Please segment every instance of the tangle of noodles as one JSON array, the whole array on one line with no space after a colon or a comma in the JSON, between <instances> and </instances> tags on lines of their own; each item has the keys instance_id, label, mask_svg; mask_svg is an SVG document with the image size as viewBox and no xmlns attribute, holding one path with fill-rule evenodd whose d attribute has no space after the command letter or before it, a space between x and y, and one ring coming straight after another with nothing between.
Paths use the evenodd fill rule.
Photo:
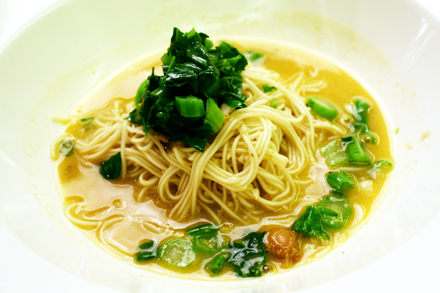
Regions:
<instances>
[{"instance_id":1,"label":"tangle of noodles","mask_svg":"<svg viewBox=\"0 0 440 293\"><path fill-rule=\"evenodd\" d=\"M94 114L94 131L91 135L75 139L75 150L80 156L83 165L89 162L99 163L107 160L120 151L122 159L122 178L136 178L142 189L136 196L136 200L140 202L145 201L148 194L156 194L161 202L173 205L168 214L170 218L179 221L196 216L202 209L217 225L222 222L218 214L223 214L236 222L244 224L254 223L260 220L263 213L291 213L301 185L311 182L297 177L311 162L316 162L315 154L317 145L327 135L340 135L346 132L343 128L312 115L301 93L307 90L318 90L326 85L322 82L306 84L302 73L293 76L289 84L282 83L279 75L264 69L253 67L243 72L243 93L247 98L247 107L236 110L227 115L223 127L202 153L179 142L164 144L161 137L150 131L149 135L145 135L143 127L129 123L125 118L134 107L133 100L117 99L111 102L110 111L97 110ZM274 94L268 95L260 89L263 84L276 87L278 91ZM270 107L271 100L276 98L279 103L278 108ZM77 123L79 118L75 117L70 123Z\"/></svg>"}]
</instances>

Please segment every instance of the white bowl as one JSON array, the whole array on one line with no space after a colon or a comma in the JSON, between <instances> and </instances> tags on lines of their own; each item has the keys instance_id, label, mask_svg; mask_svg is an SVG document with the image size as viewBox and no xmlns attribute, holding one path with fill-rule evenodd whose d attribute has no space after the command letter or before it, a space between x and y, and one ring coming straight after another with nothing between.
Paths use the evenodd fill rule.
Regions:
<instances>
[{"instance_id":1,"label":"white bowl","mask_svg":"<svg viewBox=\"0 0 440 293\"><path fill-rule=\"evenodd\" d=\"M137 1L103 1L66 1L54 7L29 25L0 51L0 85L2 114L0 118L0 180L2 188L0 212L0 235L18 245L16 251L29 250L33 252L6 257L25 266L29 258L41 262L41 266L65 278L58 268L91 282L72 283L67 285L72 292L88 288L95 291L101 290L100 283L117 290L136 292L204 292L229 289L239 292L283 292L306 287L341 276L382 256L417 232L437 211L440 205L439 188L440 158L437 154L440 144L438 117L440 82L440 42L439 21L411 1L282 1ZM167 46L174 25L186 31L193 27L214 37L259 37L270 38L308 47L337 60L362 77L379 95L392 120L392 128L396 130L395 177L387 197L369 223L342 246L320 260L283 274L233 282L209 282L174 279L140 270L107 254L91 242L65 219L55 183L52 163L49 157L49 143L59 134L61 126L51 121L50 116L69 113L91 88L125 64L151 51Z\"/></svg>"}]
</instances>

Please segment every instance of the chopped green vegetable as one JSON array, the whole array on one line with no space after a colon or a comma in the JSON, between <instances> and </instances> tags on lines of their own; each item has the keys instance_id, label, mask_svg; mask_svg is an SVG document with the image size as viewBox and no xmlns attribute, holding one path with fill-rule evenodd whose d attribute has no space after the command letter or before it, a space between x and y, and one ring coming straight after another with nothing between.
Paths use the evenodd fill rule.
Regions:
<instances>
[{"instance_id":1,"label":"chopped green vegetable","mask_svg":"<svg viewBox=\"0 0 440 293\"><path fill-rule=\"evenodd\" d=\"M355 187L356 184L345 171L339 171L338 172L334 172L330 173L326 176L327 183L335 190L338 192L344 192L354 187Z\"/></svg>"},{"instance_id":2,"label":"chopped green vegetable","mask_svg":"<svg viewBox=\"0 0 440 293\"><path fill-rule=\"evenodd\" d=\"M322 117L329 119L334 119L338 114L338 112L335 106L334 106L330 103L319 98L312 96L307 100L306 106L310 107L312 112Z\"/></svg>"},{"instance_id":3,"label":"chopped green vegetable","mask_svg":"<svg viewBox=\"0 0 440 293\"><path fill-rule=\"evenodd\" d=\"M340 139L345 143L346 143L346 151L348 158L348 162L352 164L369 164L371 163L370 158L368 155L362 142L357 139L356 137L351 136Z\"/></svg>"},{"instance_id":4,"label":"chopped green vegetable","mask_svg":"<svg viewBox=\"0 0 440 293\"><path fill-rule=\"evenodd\" d=\"M190 241L183 239L174 238L166 241L161 247L159 253L159 259L163 262L170 265L175 267L184 268L188 267L193 264L196 260L196 254L194 251Z\"/></svg>"},{"instance_id":5,"label":"chopped green vegetable","mask_svg":"<svg viewBox=\"0 0 440 293\"><path fill-rule=\"evenodd\" d=\"M270 106L276 109L281 103L275 98L273 98L270 102Z\"/></svg>"},{"instance_id":6,"label":"chopped green vegetable","mask_svg":"<svg viewBox=\"0 0 440 293\"><path fill-rule=\"evenodd\" d=\"M135 260L138 262L140 262L157 257L157 251L158 250L154 249L154 241L147 241L139 245L139 249L143 250L135 254Z\"/></svg>"},{"instance_id":7,"label":"chopped green vegetable","mask_svg":"<svg viewBox=\"0 0 440 293\"><path fill-rule=\"evenodd\" d=\"M330 166L334 166L348 162L348 155L347 155L340 139L334 139L326 145L321 148L320 150L323 157L326 161L326 163Z\"/></svg>"},{"instance_id":8,"label":"chopped green vegetable","mask_svg":"<svg viewBox=\"0 0 440 293\"><path fill-rule=\"evenodd\" d=\"M361 123L367 124L368 120L368 114L370 106L368 103L360 99L356 99L354 102L354 111L353 115L356 120Z\"/></svg>"},{"instance_id":9,"label":"chopped green vegetable","mask_svg":"<svg viewBox=\"0 0 440 293\"><path fill-rule=\"evenodd\" d=\"M399 132L400 128L397 128L395 132L396 136Z\"/></svg>"},{"instance_id":10,"label":"chopped green vegetable","mask_svg":"<svg viewBox=\"0 0 440 293\"><path fill-rule=\"evenodd\" d=\"M307 206L306 210L302 216L295 222L292 228L294 231L299 232L308 236L318 238L329 239L329 235L325 232L321 222L321 216L317 209L313 206Z\"/></svg>"},{"instance_id":11,"label":"chopped green vegetable","mask_svg":"<svg viewBox=\"0 0 440 293\"><path fill-rule=\"evenodd\" d=\"M332 195L321 198L323 199L317 204L316 208L321 215L321 222L325 227L330 228L340 228L344 226L348 220L352 212L352 209L349 202L345 197L341 195L336 193L332 193Z\"/></svg>"},{"instance_id":12,"label":"chopped green vegetable","mask_svg":"<svg viewBox=\"0 0 440 293\"><path fill-rule=\"evenodd\" d=\"M220 272L223 268L225 264L230 257L230 253L226 252L222 252L211 259L211 261L206 264L205 267L207 269L211 270L211 276L212 276Z\"/></svg>"},{"instance_id":13,"label":"chopped green vegetable","mask_svg":"<svg viewBox=\"0 0 440 293\"><path fill-rule=\"evenodd\" d=\"M121 173L122 165L121 153L119 151L118 153L112 156L107 162L103 162L101 166L100 167L100 173L105 179L110 180L117 179Z\"/></svg>"},{"instance_id":14,"label":"chopped green vegetable","mask_svg":"<svg viewBox=\"0 0 440 293\"><path fill-rule=\"evenodd\" d=\"M376 141L375 133L371 132L368 127L367 124L361 123L357 123L351 126L354 128L353 135L359 136L360 133L363 133L371 144L375 145L377 144Z\"/></svg>"},{"instance_id":15,"label":"chopped green vegetable","mask_svg":"<svg viewBox=\"0 0 440 293\"><path fill-rule=\"evenodd\" d=\"M59 149L59 153L66 157L67 157L73 154L74 149L74 145L73 141L69 140L67 141L63 141L60 145Z\"/></svg>"},{"instance_id":16,"label":"chopped green vegetable","mask_svg":"<svg viewBox=\"0 0 440 293\"><path fill-rule=\"evenodd\" d=\"M376 179L378 173L380 173L382 169L386 168L390 168L394 165L390 162L385 160L379 160L373 164L370 170L366 172L374 179Z\"/></svg>"},{"instance_id":17,"label":"chopped green vegetable","mask_svg":"<svg viewBox=\"0 0 440 293\"><path fill-rule=\"evenodd\" d=\"M188 96L177 96L175 97L176 101L177 111L181 116L188 118L197 118L201 117L205 115L205 108L203 100L194 96L190 95Z\"/></svg>"},{"instance_id":18,"label":"chopped green vegetable","mask_svg":"<svg viewBox=\"0 0 440 293\"><path fill-rule=\"evenodd\" d=\"M199 235L194 236L193 243L194 249L205 253L214 253L218 252L223 248L225 247L227 243L227 239L223 236L219 235L217 231L212 231L208 233L197 234Z\"/></svg>"},{"instance_id":19,"label":"chopped green vegetable","mask_svg":"<svg viewBox=\"0 0 440 293\"><path fill-rule=\"evenodd\" d=\"M214 228L212 224L207 224L199 226L187 230L188 234L193 237L193 245L195 250L206 253L214 253L218 252L227 245L227 239L219 234L219 230L216 228Z\"/></svg>"},{"instance_id":20,"label":"chopped green vegetable","mask_svg":"<svg viewBox=\"0 0 440 293\"><path fill-rule=\"evenodd\" d=\"M224 103L233 108L241 108L246 107L246 98L242 94L242 78L240 73L247 64L246 58L235 48L224 42L212 49L212 43L204 33L197 33L194 29L185 34L175 27L167 53L162 56L164 76L158 76L153 73L140 86L135 98L136 109L129 114L128 121L143 126L146 134L151 130L158 134L162 134L168 137L169 142L179 141L184 142L203 153L208 138L218 132L224 121L224 117L218 106Z\"/></svg>"},{"instance_id":21,"label":"chopped green vegetable","mask_svg":"<svg viewBox=\"0 0 440 293\"><path fill-rule=\"evenodd\" d=\"M224 122L224 115L213 99L209 98L207 99L206 108L206 118L204 122L204 124L205 124L209 126L213 133L217 133L220 129Z\"/></svg>"},{"instance_id":22,"label":"chopped green vegetable","mask_svg":"<svg viewBox=\"0 0 440 293\"><path fill-rule=\"evenodd\" d=\"M251 62L255 62L256 60L260 59L265 56L264 55L258 52L250 51L248 51L247 54L249 57L248 57Z\"/></svg>"},{"instance_id":23,"label":"chopped green vegetable","mask_svg":"<svg viewBox=\"0 0 440 293\"><path fill-rule=\"evenodd\" d=\"M157 256L157 251L156 250L152 251L139 252L135 255L135 259L137 262L141 262L149 259L156 258Z\"/></svg>"},{"instance_id":24,"label":"chopped green vegetable","mask_svg":"<svg viewBox=\"0 0 440 293\"><path fill-rule=\"evenodd\" d=\"M146 242L145 242L139 245L139 249L140 249L144 250L149 249L154 246L154 241L148 241Z\"/></svg>"},{"instance_id":25,"label":"chopped green vegetable","mask_svg":"<svg viewBox=\"0 0 440 293\"><path fill-rule=\"evenodd\" d=\"M271 86L273 87L269 87L268 85L263 85L262 88L264 92L265 93L270 92L277 89L278 88Z\"/></svg>"},{"instance_id":26,"label":"chopped green vegetable","mask_svg":"<svg viewBox=\"0 0 440 293\"><path fill-rule=\"evenodd\" d=\"M262 275L264 266L266 262L266 252L264 247L263 238L265 233L254 232L247 235L242 241L238 242L230 242L228 251L231 255L228 260L229 263L233 265L236 273L241 277L257 277Z\"/></svg>"},{"instance_id":27,"label":"chopped green vegetable","mask_svg":"<svg viewBox=\"0 0 440 293\"><path fill-rule=\"evenodd\" d=\"M89 118L84 118L80 119L80 123L83 127L85 131L86 131L90 130L93 126L93 123L94 117L87 117Z\"/></svg>"}]
</instances>

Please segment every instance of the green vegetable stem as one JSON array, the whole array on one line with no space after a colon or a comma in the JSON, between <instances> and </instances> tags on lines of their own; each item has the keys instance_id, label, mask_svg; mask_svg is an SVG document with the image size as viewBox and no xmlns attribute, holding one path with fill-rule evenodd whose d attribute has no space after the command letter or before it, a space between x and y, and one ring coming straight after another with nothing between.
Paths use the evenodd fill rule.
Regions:
<instances>
[{"instance_id":1,"label":"green vegetable stem","mask_svg":"<svg viewBox=\"0 0 440 293\"><path fill-rule=\"evenodd\" d=\"M311 108L311 111L316 114L320 116L331 120L335 118L338 114L338 112L335 106L334 106L329 102L323 100L319 98L312 96L310 97L309 97L307 102L306 105Z\"/></svg>"}]
</instances>

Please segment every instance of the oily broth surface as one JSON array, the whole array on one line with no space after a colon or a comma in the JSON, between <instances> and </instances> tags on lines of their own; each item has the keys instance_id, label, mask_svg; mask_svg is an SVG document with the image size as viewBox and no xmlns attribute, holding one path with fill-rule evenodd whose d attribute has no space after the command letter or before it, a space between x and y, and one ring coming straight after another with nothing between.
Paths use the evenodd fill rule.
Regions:
<instances>
[{"instance_id":1,"label":"oily broth surface","mask_svg":"<svg viewBox=\"0 0 440 293\"><path fill-rule=\"evenodd\" d=\"M167 219L166 211L169 206L160 202L151 194L152 201L140 203L135 201L133 195L140 190L135 180L130 179L107 181L99 173L98 162L92 162L83 167L76 156L65 157L56 161L56 170L59 176L59 185L65 206L76 203L76 209L84 211L80 214L85 218L93 217L95 221L102 221L102 225L97 230L97 224L84 226L76 224L87 236L100 246L118 257L131 263L133 254L137 253L139 244L150 238L150 230L155 228L161 237L154 236L157 243L171 237L183 237L185 229L198 223L197 219L184 223L180 223ZM250 50L263 53L266 57L263 65L268 69L277 72L287 81L297 70L304 70L308 79L321 79L328 85L318 93L303 93L307 96L315 95L329 99L342 111L355 97L360 96L369 101L372 106L369 115L369 128L380 136L380 143L375 146L369 144L368 148L376 159L392 159L388 134L384 119L374 99L356 80L332 63L305 50L276 43L269 44L257 41L241 42L230 42L242 52ZM151 72L150 68L155 67L155 74L161 74L159 61L163 52L158 52L131 64L92 91L79 105L75 114L88 113L100 107L97 111L108 107L107 102L116 97L122 97L114 101L122 105L133 104L132 98L141 82L146 79ZM370 214L374 202L379 199L387 176L381 176L372 182L367 178L360 178L363 182L347 194L354 211L347 224L332 235L329 245L325 245L319 240L303 237L299 238L303 252L308 251L297 265L316 259L333 247L337 246L358 229ZM288 215L275 215L262 219L261 223L239 228L228 222L221 226L219 230L232 240L242 238L244 231L251 229L255 231L264 231L272 225L290 227L295 219L304 211L296 211ZM197 264L188 269L171 269L177 273L184 273L186 278L210 278L203 270L202 263L200 259ZM165 274L171 273L154 260L139 267ZM71 126L64 131L80 138L87 135L80 127ZM268 261L274 261L270 267L273 272L282 270L277 262L268 255ZM234 272L227 272L215 280L236 278ZM298 197L298 202L306 195L303 188ZM307 179L308 174L306 169L300 176ZM202 213L199 218L205 218Z\"/></svg>"}]
</instances>

